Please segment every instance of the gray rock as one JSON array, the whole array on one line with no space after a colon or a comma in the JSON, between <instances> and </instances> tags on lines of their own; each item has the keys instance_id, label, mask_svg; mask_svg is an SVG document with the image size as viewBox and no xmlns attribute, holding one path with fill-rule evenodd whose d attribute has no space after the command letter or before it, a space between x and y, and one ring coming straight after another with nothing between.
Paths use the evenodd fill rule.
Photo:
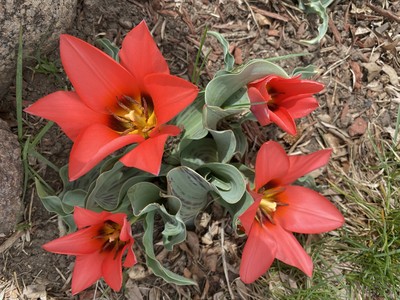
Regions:
<instances>
[{"instance_id":1,"label":"gray rock","mask_svg":"<svg viewBox=\"0 0 400 300\"><path fill-rule=\"evenodd\" d=\"M16 136L9 131L7 123L0 119L0 233L4 233L7 234L14 229L16 224L20 221L23 213L23 203L21 198L22 192L22 186L23 176L20 146Z\"/></svg>"},{"instance_id":2,"label":"gray rock","mask_svg":"<svg viewBox=\"0 0 400 300\"><path fill-rule=\"evenodd\" d=\"M32 56L37 51L44 53L55 49L58 43L60 33L63 33L71 25L76 13L77 0L0 0L0 111L5 111L9 110L11 106L3 97L7 91L15 76L16 64L16 54L18 49L19 29L21 24L23 31L23 37L24 57Z\"/></svg>"}]
</instances>

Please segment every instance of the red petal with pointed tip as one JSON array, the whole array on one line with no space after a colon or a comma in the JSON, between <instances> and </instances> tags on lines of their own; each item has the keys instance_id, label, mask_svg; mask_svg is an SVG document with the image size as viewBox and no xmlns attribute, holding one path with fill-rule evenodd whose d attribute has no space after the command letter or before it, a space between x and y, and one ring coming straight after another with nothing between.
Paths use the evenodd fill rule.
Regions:
<instances>
[{"instance_id":1,"label":"red petal with pointed tip","mask_svg":"<svg viewBox=\"0 0 400 300\"><path fill-rule=\"evenodd\" d=\"M263 144L259 150L256 160L255 173L255 190L256 192L263 186L272 180L278 180L285 175L289 167L289 162L287 154L279 143L272 141L270 141Z\"/></svg>"},{"instance_id":2,"label":"red petal with pointed tip","mask_svg":"<svg viewBox=\"0 0 400 300\"><path fill-rule=\"evenodd\" d=\"M131 267L137 263L136 257L132 249L132 248L133 243L127 247L128 251L128 252L123 265L125 267Z\"/></svg>"},{"instance_id":3,"label":"red petal with pointed tip","mask_svg":"<svg viewBox=\"0 0 400 300\"><path fill-rule=\"evenodd\" d=\"M328 164L329 160L332 150L330 149L325 149L306 155L294 155L288 156L289 162L289 168L285 176L281 179L282 185L286 185L291 183L314 170L324 166Z\"/></svg>"},{"instance_id":4,"label":"red petal with pointed tip","mask_svg":"<svg viewBox=\"0 0 400 300\"><path fill-rule=\"evenodd\" d=\"M271 123L268 106L265 99L264 98L261 94L259 90L251 86L248 90L248 94L251 104L251 111L255 116L258 122L263 126L267 125ZM266 104L261 104L261 103L265 103Z\"/></svg>"},{"instance_id":5,"label":"red petal with pointed tip","mask_svg":"<svg viewBox=\"0 0 400 300\"><path fill-rule=\"evenodd\" d=\"M344 223L344 218L337 208L327 199L315 191L299 186L287 186L284 192L278 196L279 201L286 203L289 205L279 207L276 212L274 218L278 220L280 225L284 228L289 231L308 234L323 233L341 227Z\"/></svg>"},{"instance_id":6,"label":"red petal with pointed tip","mask_svg":"<svg viewBox=\"0 0 400 300\"><path fill-rule=\"evenodd\" d=\"M285 98L294 95L306 94L311 95L319 92L324 89L324 85L320 83L314 81L308 80L303 80L299 78L299 76L291 78L285 78L274 76L274 78L271 78L268 83L268 87L276 91L280 92L277 97L277 101L280 101L282 99L279 97Z\"/></svg>"},{"instance_id":7,"label":"red petal with pointed tip","mask_svg":"<svg viewBox=\"0 0 400 300\"><path fill-rule=\"evenodd\" d=\"M115 151L129 144L144 141L143 137L139 135L129 135L122 136L103 124L94 124L81 133L76 140L73 146L70 154L69 169L69 177L71 181L75 180L88 172L103 159Z\"/></svg>"},{"instance_id":8,"label":"red petal with pointed tip","mask_svg":"<svg viewBox=\"0 0 400 300\"><path fill-rule=\"evenodd\" d=\"M283 107L279 106L276 110L272 111L270 111L270 118L273 123L274 123L283 130L288 133L292 135L296 135L297 134L296 125L294 121L294 119L288 111Z\"/></svg>"},{"instance_id":9,"label":"red petal with pointed tip","mask_svg":"<svg viewBox=\"0 0 400 300\"><path fill-rule=\"evenodd\" d=\"M244 228L247 235L248 235L251 230L252 227L255 220L256 213L260 203L262 199L262 195L259 194L252 191L249 191L252 196L254 200L254 203L243 213L239 216L239 220L240 220L242 225Z\"/></svg>"},{"instance_id":10,"label":"red petal with pointed tip","mask_svg":"<svg viewBox=\"0 0 400 300\"><path fill-rule=\"evenodd\" d=\"M254 222L254 224L250 232L243 251L241 264L240 265L240 276L241 280L245 283L252 283L266 272L270 267L275 258L277 247L275 240L272 237L258 222Z\"/></svg>"},{"instance_id":11,"label":"red petal with pointed tip","mask_svg":"<svg viewBox=\"0 0 400 300\"><path fill-rule=\"evenodd\" d=\"M305 116L307 115L316 109L319 105L316 99L312 97L309 95L297 95L290 97L286 98L278 104L280 105L280 106L285 108L294 119L300 118Z\"/></svg>"},{"instance_id":12,"label":"red petal with pointed tip","mask_svg":"<svg viewBox=\"0 0 400 300\"><path fill-rule=\"evenodd\" d=\"M40 99L24 110L25 112L51 120L57 123L70 139L74 141L81 132L89 126L95 123L106 123L109 117L108 115L102 114L94 111L84 104L75 92L68 92L60 91L51 94Z\"/></svg>"},{"instance_id":13,"label":"red petal with pointed tip","mask_svg":"<svg viewBox=\"0 0 400 300\"><path fill-rule=\"evenodd\" d=\"M97 252L96 252L91 255L77 256L76 259L72 277L72 294L74 295L80 292L89 287L94 283L101 278L102 274L102 264L104 256Z\"/></svg>"},{"instance_id":14,"label":"red petal with pointed tip","mask_svg":"<svg viewBox=\"0 0 400 300\"><path fill-rule=\"evenodd\" d=\"M54 240L47 243L42 246L46 251L54 253L70 255L79 255L90 254L96 251L101 248L102 242L98 240L92 238L98 235L98 232L102 226L102 223L100 225L89 227L67 235Z\"/></svg>"},{"instance_id":15,"label":"red petal with pointed tip","mask_svg":"<svg viewBox=\"0 0 400 300\"><path fill-rule=\"evenodd\" d=\"M125 166L130 167L134 167L158 176L161 166L161 162L164 151L165 142L169 136L174 136L180 133L180 129L176 126L170 125L162 127L161 131L152 136L143 142L139 144L132 150L122 157L120 160ZM157 130L153 129L152 133Z\"/></svg>"},{"instance_id":16,"label":"red petal with pointed tip","mask_svg":"<svg viewBox=\"0 0 400 300\"><path fill-rule=\"evenodd\" d=\"M194 101L198 94L198 88L190 82L175 76L164 74L151 74L144 78L145 87L152 99L157 120L157 124L160 125L167 123L169 121Z\"/></svg>"},{"instance_id":17,"label":"red petal with pointed tip","mask_svg":"<svg viewBox=\"0 0 400 300\"><path fill-rule=\"evenodd\" d=\"M120 234L120 240L122 241L126 241L133 240L132 234L131 231L131 226L129 222L128 222L125 214L120 214L124 216L123 221L117 224L121 224L122 226Z\"/></svg>"},{"instance_id":18,"label":"red petal with pointed tip","mask_svg":"<svg viewBox=\"0 0 400 300\"><path fill-rule=\"evenodd\" d=\"M119 54L121 64L135 76L140 84L141 90L146 90L143 83L143 80L147 75L155 73L162 73L169 74L169 69L167 64L150 33L146 24L143 20L141 23L134 28L127 34L122 43L122 48Z\"/></svg>"},{"instance_id":19,"label":"red petal with pointed tip","mask_svg":"<svg viewBox=\"0 0 400 300\"><path fill-rule=\"evenodd\" d=\"M302 271L311 278L313 269L313 263L309 255L305 251L299 243L292 233L288 232L279 226L279 224L275 225L267 222L267 233L271 235L277 242L276 258L289 265L296 267Z\"/></svg>"},{"instance_id":20,"label":"red petal with pointed tip","mask_svg":"<svg viewBox=\"0 0 400 300\"><path fill-rule=\"evenodd\" d=\"M60 50L62 62L65 70L78 95L87 106L100 113L109 113L109 109L115 105L116 99L126 95L135 98L140 97L139 89L135 78L123 67L103 52L89 44L77 38L65 34L60 36Z\"/></svg>"},{"instance_id":21,"label":"red petal with pointed tip","mask_svg":"<svg viewBox=\"0 0 400 300\"><path fill-rule=\"evenodd\" d=\"M114 291L118 291L121 289L122 283L122 257L123 251L119 251L115 257L115 253L113 251L108 253L105 257L103 261L102 268L102 273L103 277L106 282Z\"/></svg>"}]
</instances>

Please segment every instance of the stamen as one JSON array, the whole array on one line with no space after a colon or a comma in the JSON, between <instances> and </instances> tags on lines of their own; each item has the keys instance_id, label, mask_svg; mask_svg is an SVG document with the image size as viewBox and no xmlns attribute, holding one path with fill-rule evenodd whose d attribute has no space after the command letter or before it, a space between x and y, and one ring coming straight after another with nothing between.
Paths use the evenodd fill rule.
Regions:
<instances>
[{"instance_id":1,"label":"stamen","mask_svg":"<svg viewBox=\"0 0 400 300\"><path fill-rule=\"evenodd\" d=\"M145 98L146 97L142 97L142 101L143 109L144 109L143 111L146 119L148 119L148 109L147 102Z\"/></svg>"},{"instance_id":2,"label":"stamen","mask_svg":"<svg viewBox=\"0 0 400 300\"><path fill-rule=\"evenodd\" d=\"M117 99L117 102L119 106L129 113L131 110L121 101Z\"/></svg>"}]
</instances>

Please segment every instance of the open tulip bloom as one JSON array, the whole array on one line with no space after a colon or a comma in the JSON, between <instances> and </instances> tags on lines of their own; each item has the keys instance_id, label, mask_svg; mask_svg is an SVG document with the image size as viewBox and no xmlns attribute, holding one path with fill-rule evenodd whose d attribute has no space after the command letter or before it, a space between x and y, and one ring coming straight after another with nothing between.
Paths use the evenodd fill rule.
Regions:
<instances>
[{"instance_id":1,"label":"open tulip bloom","mask_svg":"<svg viewBox=\"0 0 400 300\"><path fill-rule=\"evenodd\" d=\"M135 148L121 158L121 162L127 166L136 168L158 175L165 144L168 137L178 135L181 131L179 127L165 124L196 99L199 90L196 86L178 77L170 75L168 65L156 45L144 21L126 35L119 53L120 64L100 50L77 38L65 34L60 37L60 48L61 58L65 71L76 91L58 91L42 98L24 111L56 122L74 143L70 154L69 169L69 180L75 180L89 171L109 154L129 144L138 144Z\"/></svg>"},{"instance_id":2,"label":"open tulip bloom","mask_svg":"<svg viewBox=\"0 0 400 300\"><path fill-rule=\"evenodd\" d=\"M274 123L283 130L292 135L296 135L296 125L294 120L306 116L318 107L318 102L312 95L319 92L324 88L323 84L313 81L300 79L300 76L289 78L285 78L274 75L270 75L252 82L247 85L249 98L252 105L250 109L262 126Z\"/></svg>"},{"instance_id":3,"label":"open tulip bloom","mask_svg":"<svg viewBox=\"0 0 400 300\"><path fill-rule=\"evenodd\" d=\"M256 158L255 175L255 188L251 192L254 202L239 218L248 237L243 251L240 269L240 279L246 283L251 283L261 276L268 270L275 258L300 269L308 276L312 276L313 266L312 260L299 243L292 233L293 232L308 234L323 233L337 228L343 225L344 219L340 212L324 197L318 193L305 187L292 185L294 181L308 173L327 164L330 156L331 150L323 150L306 155L298 155L288 156L278 143L270 141L265 143L260 149Z\"/></svg>"},{"instance_id":4,"label":"open tulip bloom","mask_svg":"<svg viewBox=\"0 0 400 300\"><path fill-rule=\"evenodd\" d=\"M75 255L76 259L72 279L72 293L76 294L87 288L102 277L113 290L119 291L122 285L122 257L126 253L125 260L123 266L127 267L131 267L136 263L136 259L132 249L134 241L131 232L131 227L124 213L119 213L115 214L105 211L98 213L79 207L75 207L74 214L74 220L78 228L76 232L62 237L43 245L44 249L50 252L61 254Z\"/></svg>"}]
</instances>

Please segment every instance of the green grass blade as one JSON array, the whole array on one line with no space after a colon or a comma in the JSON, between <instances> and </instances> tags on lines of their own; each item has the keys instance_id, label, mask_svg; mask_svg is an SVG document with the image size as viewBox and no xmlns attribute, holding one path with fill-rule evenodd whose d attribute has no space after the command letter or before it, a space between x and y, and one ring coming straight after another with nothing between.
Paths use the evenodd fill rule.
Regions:
<instances>
[{"instance_id":1,"label":"green grass blade","mask_svg":"<svg viewBox=\"0 0 400 300\"><path fill-rule=\"evenodd\" d=\"M22 141L23 133L22 107L22 70L23 64L22 60L23 56L22 30L22 26L20 26L19 35L19 41L17 57L16 83L16 108L17 122L18 134L18 138L20 142Z\"/></svg>"},{"instance_id":2,"label":"green grass blade","mask_svg":"<svg viewBox=\"0 0 400 300\"><path fill-rule=\"evenodd\" d=\"M54 124L54 122L50 121L40 130L40 131L36 136L32 142L30 148L32 149L39 143L42 138L47 132Z\"/></svg>"}]
</instances>

